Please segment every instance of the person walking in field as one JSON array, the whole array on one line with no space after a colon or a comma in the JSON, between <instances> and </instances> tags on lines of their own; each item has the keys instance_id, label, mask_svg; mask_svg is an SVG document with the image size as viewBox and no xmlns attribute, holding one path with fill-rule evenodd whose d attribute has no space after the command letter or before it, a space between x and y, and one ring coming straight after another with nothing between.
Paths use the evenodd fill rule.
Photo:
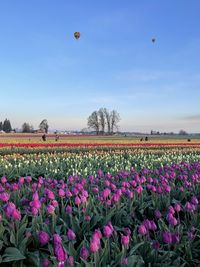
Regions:
<instances>
[{"instance_id":1,"label":"person walking in field","mask_svg":"<svg viewBox=\"0 0 200 267\"><path fill-rule=\"evenodd\" d=\"M42 135L42 140L45 141L46 141L46 135L44 135L46 134Z\"/></svg>"}]
</instances>

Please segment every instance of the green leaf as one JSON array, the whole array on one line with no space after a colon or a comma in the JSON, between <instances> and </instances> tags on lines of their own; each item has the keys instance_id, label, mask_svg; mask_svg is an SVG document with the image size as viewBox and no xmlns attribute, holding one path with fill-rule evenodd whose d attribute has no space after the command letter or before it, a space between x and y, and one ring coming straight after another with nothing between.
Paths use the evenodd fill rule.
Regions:
<instances>
[{"instance_id":1,"label":"green leaf","mask_svg":"<svg viewBox=\"0 0 200 267\"><path fill-rule=\"evenodd\" d=\"M141 257L137 255L133 255L129 257L128 258L128 267L144 267L145 265L145 264Z\"/></svg>"},{"instance_id":2,"label":"green leaf","mask_svg":"<svg viewBox=\"0 0 200 267\"><path fill-rule=\"evenodd\" d=\"M115 266L119 266L118 265L121 261L121 260L123 257L123 252L120 253L119 252L115 260Z\"/></svg>"},{"instance_id":3,"label":"green leaf","mask_svg":"<svg viewBox=\"0 0 200 267\"><path fill-rule=\"evenodd\" d=\"M21 253L17 248L13 247L10 247L6 248L4 253L2 257L3 261L2 259L2 262L6 262L15 261L22 260L26 258L25 256L21 254Z\"/></svg>"},{"instance_id":4,"label":"green leaf","mask_svg":"<svg viewBox=\"0 0 200 267\"><path fill-rule=\"evenodd\" d=\"M21 226L18 231L17 234L18 234L18 238L19 242L17 243L21 243L21 242L24 238L24 234L27 226L27 222L26 222L22 225Z\"/></svg>"},{"instance_id":5,"label":"green leaf","mask_svg":"<svg viewBox=\"0 0 200 267\"><path fill-rule=\"evenodd\" d=\"M4 242L1 240L0 241L0 251L2 249L3 245Z\"/></svg>"},{"instance_id":6,"label":"green leaf","mask_svg":"<svg viewBox=\"0 0 200 267\"><path fill-rule=\"evenodd\" d=\"M11 244L16 245L16 241L15 236L13 231L12 231L10 236L10 240Z\"/></svg>"},{"instance_id":7,"label":"green leaf","mask_svg":"<svg viewBox=\"0 0 200 267\"><path fill-rule=\"evenodd\" d=\"M4 235L5 228L1 222L0 227L0 238L3 238L3 233Z\"/></svg>"},{"instance_id":8,"label":"green leaf","mask_svg":"<svg viewBox=\"0 0 200 267\"><path fill-rule=\"evenodd\" d=\"M25 237L21 242L19 245L19 249L21 253L24 253L27 247L27 244L31 242L31 238L29 237Z\"/></svg>"},{"instance_id":9,"label":"green leaf","mask_svg":"<svg viewBox=\"0 0 200 267\"><path fill-rule=\"evenodd\" d=\"M36 267L40 267L40 259L39 252L37 251L33 252L28 252L26 255L28 260L29 266Z\"/></svg>"},{"instance_id":10,"label":"green leaf","mask_svg":"<svg viewBox=\"0 0 200 267\"><path fill-rule=\"evenodd\" d=\"M81 258L82 262L84 262L85 266L86 267L93 267L93 264L86 261Z\"/></svg>"},{"instance_id":11,"label":"green leaf","mask_svg":"<svg viewBox=\"0 0 200 267\"><path fill-rule=\"evenodd\" d=\"M76 257L77 252L76 251L74 248L74 246L72 242L70 242L68 246L68 248L69 254L75 257ZM66 249L67 251L67 246Z\"/></svg>"},{"instance_id":12,"label":"green leaf","mask_svg":"<svg viewBox=\"0 0 200 267\"><path fill-rule=\"evenodd\" d=\"M99 264L101 266L106 266L106 262L108 261L108 255L109 257L108 253L109 254L108 248L108 244L107 241L103 250L102 248L102 254L101 252Z\"/></svg>"},{"instance_id":13,"label":"green leaf","mask_svg":"<svg viewBox=\"0 0 200 267\"><path fill-rule=\"evenodd\" d=\"M133 255L136 250L145 243L143 242L141 242L137 244L130 250L130 255Z\"/></svg>"}]
</instances>

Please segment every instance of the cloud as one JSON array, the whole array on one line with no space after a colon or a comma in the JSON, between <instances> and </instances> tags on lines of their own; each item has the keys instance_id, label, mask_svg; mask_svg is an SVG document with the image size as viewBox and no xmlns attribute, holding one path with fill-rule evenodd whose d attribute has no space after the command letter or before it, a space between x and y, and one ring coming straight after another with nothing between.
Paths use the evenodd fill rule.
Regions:
<instances>
[{"instance_id":1,"label":"cloud","mask_svg":"<svg viewBox=\"0 0 200 267\"><path fill-rule=\"evenodd\" d=\"M196 122L200 122L200 114L194 114L196 115L191 115L185 116L181 119L183 119L187 121Z\"/></svg>"}]
</instances>

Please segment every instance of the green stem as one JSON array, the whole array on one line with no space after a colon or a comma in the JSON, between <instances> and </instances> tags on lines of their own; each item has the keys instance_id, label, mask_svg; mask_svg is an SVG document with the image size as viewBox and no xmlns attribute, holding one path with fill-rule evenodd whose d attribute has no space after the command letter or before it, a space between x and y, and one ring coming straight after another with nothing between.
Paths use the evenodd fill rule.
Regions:
<instances>
[{"instance_id":1,"label":"green stem","mask_svg":"<svg viewBox=\"0 0 200 267\"><path fill-rule=\"evenodd\" d=\"M56 215L54 212L52 215L52 234L55 233L56 219Z\"/></svg>"}]
</instances>

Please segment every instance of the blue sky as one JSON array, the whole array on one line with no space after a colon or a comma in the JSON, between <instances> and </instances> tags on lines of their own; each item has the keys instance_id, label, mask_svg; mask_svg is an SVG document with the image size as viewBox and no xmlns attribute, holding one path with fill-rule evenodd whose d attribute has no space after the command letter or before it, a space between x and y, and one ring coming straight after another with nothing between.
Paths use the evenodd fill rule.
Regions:
<instances>
[{"instance_id":1,"label":"blue sky","mask_svg":"<svg viewBox=\"0 0 200 267\"><path fill-rule=\"evenodd\" d=\"M101 107L106 107L111 110L115 109L121 114L120 129L131 131L150 131L151 129L163 131L177 131L184 129L190 132L200 132L200 107L199 103L200 95L200 0L123 0L103 0L99 1L89 0L57 0L0 0L0 8L0 121L9 118L13 126L20 128L23 122L30 122L36 129L42 119L47 119L52 129L81 129L87 126L87 118L93 110L97 110ZM80 31L81 37L78 41L73 38L74 31ZM156 43L151 42L152 37L156 37Z\"/></svg>"}]
</instances>

